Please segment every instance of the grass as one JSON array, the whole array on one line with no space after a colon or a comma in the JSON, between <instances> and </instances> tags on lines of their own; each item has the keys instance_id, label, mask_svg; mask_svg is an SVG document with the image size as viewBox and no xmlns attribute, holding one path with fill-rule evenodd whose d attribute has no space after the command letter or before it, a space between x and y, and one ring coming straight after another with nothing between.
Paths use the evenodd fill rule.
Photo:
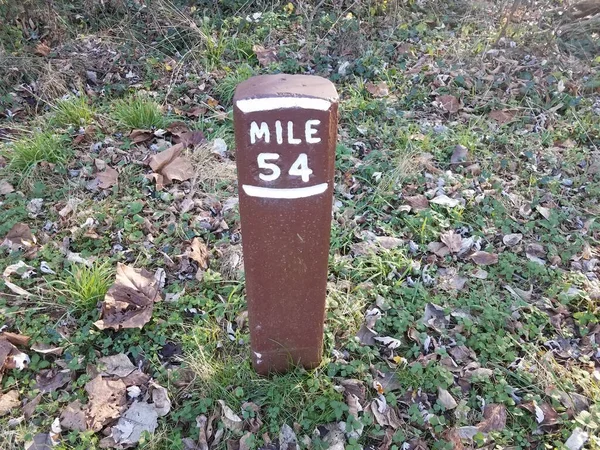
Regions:
<instances>
[{"instance_id":1,"label":"grass","mask_svg":"<svg viewBox=\"0 0 600 450\"><path fill-rule=\"evenodd\" d=\"M155 102L139 95L135 95L115 102L111 105L112 111L112 116L119 125L131 129L159 129L167 126L167 121L163 115L160 106Z\"/></svg>"},{"instance_id":2,"label":"grass","mask_svg":"<svg viewBox=\"0 0 600 450\"><path fill-rule=\"evenodd\" d=\"M237 85L254 75L253 69L247 65L242 65L233 71L228 73L218 84L215 89L222 103L229 105L231 104Z\"/></svg>"},{"instance_id":3,"label":"grass","mask_svg":"<svg viewBox=\"0 0 600 450\"><path fill-rule=\"evenodd\" d=\"M62 287L60 291L67 295L75 309L88 311L93 310L98 302L103 299L112 284L114 275L114 270L109 261L101 264L97 263L90 266L82 265L77 265L72 271L67 272L68 276L64 281L57 283Z\"/></svg>"},{"instance_id":4,"label":"grass","mask_svg":"<svg viewBox=\"0 0 600 450\"><path fill-rule=\"evenodd\" d=\"M39 165L43 163L54 164L61 167L67 164L71 153L69 149L65 146L64 138L49 131L36 131L31 137L18 140L0 150L0 155L4 156L8 161L6 172L11 176L18 176L20 184L34 176L35 172Z\"/></svg>"},{"instance_id":5,"label":"grass","mask_svg":"<svg viewBox=\"0 0 600 450\"><path fill-rule=\"evenodd\" d=\"M82 96L74 97L57 102L55 106L55 111L51 121L54 124L62 127L71 126L75 126L76 127L88 125L93 121L95 113L94 108L89 104L89 100L86 96Z\"/></svg>"}]
</instances>

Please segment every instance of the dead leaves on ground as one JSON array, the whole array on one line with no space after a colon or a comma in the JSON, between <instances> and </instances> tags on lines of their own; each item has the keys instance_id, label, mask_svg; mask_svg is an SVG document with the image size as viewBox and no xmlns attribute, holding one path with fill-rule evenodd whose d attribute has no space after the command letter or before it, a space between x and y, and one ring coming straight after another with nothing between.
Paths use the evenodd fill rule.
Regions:
<instances>
[{"instance_id":1,"label":"dead leaves on ground","mask_svg":"<svg viewBox=\"0 0 600 450\"><path fill-rule=\"evenodd\" d=\"M148 161L148 164L154 172L149 176L156 181L156 190L161 190L166 186L170 184L175 180L182 181L192 178L194 175L193 167L191 161L184 156L181 156L185 146L181 143L173 146L168 149L150 157Z\"/></svg>"},{"instance_id":2,"label":"dead leaves on ground","mask_svg":"<svg viewBox=\"0 0 600 450\"><path fill-rule=\"evenodd\" d=\"M141 328L151 319L154 303L161 300L158 283L153 274L143 269L138 269L119 263L117 267L116 280L107 293L101 307L101 318L93 324L100 329L110 328L117 330L124 328Z\"/></svg>"}]
</instances>

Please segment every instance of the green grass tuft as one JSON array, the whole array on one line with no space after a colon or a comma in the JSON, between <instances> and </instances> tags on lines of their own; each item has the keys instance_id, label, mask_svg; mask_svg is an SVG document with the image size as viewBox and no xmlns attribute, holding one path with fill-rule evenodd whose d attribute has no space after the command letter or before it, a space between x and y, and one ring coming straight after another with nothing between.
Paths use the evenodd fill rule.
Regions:
<instances>
[{"instance_id":1,"label":"green grass tuft","mask_svg":"<svg viewBox=\"0 0 600 450\"><path fill-rule=\"evenodd\" d=\"M146 129L161 128L166 126L167 122L163 116L159 105L154 101L136 95L119 101L114 104L113 117L120 125L132 129Z\"/></svg>"},{"instance_id":2,"label":"green grass tuft","mask_svg":"<svg viewBox=\"0 0 600 450\"><path fill-rule=\"evenodd\" d=\"M231 104L235 90L238 84L248 79L254 75L253 69L247 65L242 65L234 71L227 74L223 80L216 86L215 90L221 101L223 103L227 105Z\"/></svg>"},{"instance_id":3,"label":"green grass tuft","mask_svg":"<svg viewBox=\"0 0 600 450\"><path fill-rule=\"evenodd\" d=\"M98 302L103 299L112 284L114 275L114 271L112 267L108 262L101 264L97 263L91 266L79 265L75 267L73 271L68 272L68 277L59 284L63 287L62 291L70 298L72 303L77 310L91 310L95 308Z\"/></svg>"},{"instance_id":4,"label":"green grass tuft","mask_svg":"<svg viewBox=\"0 0 600 450\"><path fill-rule=\"evenodd\" d=\"M81 96L59 101L55 106L55 112L51 122L56 125L61 127L72 126L84 126L90 124L94 117L95 112L92 106L88 103L88 99L84 96Z\"/></svg>"},{"instance_id":5,"label":"green grass tuft","mask_svg":"<svg viewBox=\"0 0 600 450\"><path fill-rule=\"evenodd\" d=\"M45 132L36 132L29 138L22 139L14 142L10 145L6 145L0 152L0 154L8 160L8 164L6 168L7 173L11 175L16 175L20 177L20 182L32 176L37 166L43 162L64 166L67 162L71 153L66 146L63 137L47 131Z\"/></svg>"}]
</instances>

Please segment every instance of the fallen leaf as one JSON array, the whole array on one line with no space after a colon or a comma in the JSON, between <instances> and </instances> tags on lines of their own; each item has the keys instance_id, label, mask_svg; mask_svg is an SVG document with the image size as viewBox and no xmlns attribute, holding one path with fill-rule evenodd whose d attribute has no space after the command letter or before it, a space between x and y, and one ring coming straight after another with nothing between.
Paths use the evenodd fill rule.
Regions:
<instances>
[{"instance_id":1,"label":"fallen leaf","mask_svg":"<svg viewBox=\"0 0 600 450\"><path fill-rule=\"evenodd\" d=\"M459 205L460 205L460 201L456 199L451 198L443 194L436 197L429 202L432 203L451 208L453 208Z\"/></svg>"},{"instance_id":2,"label":"fallen leaf","mask_svg":"<svg viewBox=\"0 0 600 450\"><path fill-rule=\"evenodd\" d=\"M59 356L63 353L64 349L61 347L56 347L43 343L37 343L31 346L31 350L41 354L49 354Z\"/></svg>"},{"instance_id":3,"label":"fallen leaf","mask_svg":"<svg viewBox=\"0 0 600 450\"><path fill-rule=\"evenodd\" d=\"M42 42L39 42L35 48L34 53L39 56L46 57L50 54L51 50L51 48L46 44Z\"/></svg>"},{"instance_id":4,"label":"fallen leaf","mask_svg":"<svg viewBox=\"0 0 600 450\"><path fill-rule=\"evenodd\" d=\"M460 107L460 102L455 96L451 95L443 95L437 97L436 100L437 104L445 111L451 113L455 113L459 111Z\"/></svg>"},{"instance_id":5,"label":"fallen leaf","mask_svg":"<svg viewBox=\"0 0 600 450\"><path fill-rule=\"evenodd\" d=\"M117 425L112 427L112 436L116 444L135 444L139 442L144 432L154 433L158 425L158 414L154 406L145 402L134 402L119 419Z\"/></svg>"},{"instance_id":6,"label":"fallen leaf","mask_svg":"<svg viewBox=\"0 0 600 450\"><path fill-rule=\"evenodd\" d=\"M404 245L405 241L402 239L394 237L388 236L377 236L376 239L377 243L383 248L389 250L400 247L400 246Z\"/></svg>"},{"instance_id":7,"label":"fallen leaf","mask_svg":"<svg viewBox=\"0 0 600 450\"><path fill-rule=\"evenodd\" d=\"M499 404L487 404L484 410L484 420L477 425L478 430L482 432L501 431L505 428L506 424L507 414L505 405Z\"/></svg>"},{"instance_id":8,"label":"fallen leaf","mask_svg":"<svg viewBox=\"0 0 600 450\"><path fill-rule=\"evenodd\" d=\"M155 137L153 132L151 130L137 129L133 129L129 135L129 139L130 138L134 144L141 144L150 141Z\"/></svg>"},{"instance_id":9,"label":"fallen leaf","mask_svg":"<svg viewBox=\"0 0 600 450\"><path fill-rule=\"evenodd\" d=\"M14 192L14 188L11 184L4 180L0 180L0 195L6 195L10 193Z\"/></svg>"},{"instance_id":10,"label":"fallen leaf","mask_svg":"<svg viewBox=\"0 0 600 450\"><path fill-rule=\"evenodd\" d=\"M155 408L159 417L165 416L170 412L171 408L171 402L168 396L167 389L151 381L150 386L152 389L152 394L151 396L154 408Z\"/></svg>"},{"instance_id":11,"label":"fallen leaf","mask_svg":"<svg viewBox=\"0 0 600 450\"><path fill-rule=\"evenodd\" d=\"M99 375L85 385L85 389L88 394L89 402L85 411L87 428L94 431L98 431L111 421L119 417L126 403L126 385L120 380L113 380L105 379Z\"/></svg>"},{"instance_id":12,"label":"fallen leaf","mask_svg":"<svg viewBox=\"0 0 600 450\"><path fill-rule=\"evenodd\" d=\"M472 254L471 258L475 264L480 265L492 265L497 264L499 259L497 254L495 254L483 251L479 251Z\"/></svg>"},{"instance_id":13,"label":"fallen leaf","mask_svg":"<svg viewBox=\"0 0 600 450\"><path fill-rule=\"evenodd\" d=\"M93 324L100 329L112 328L116 330L123 328L141 328L151 319L154 303L161 300L158 283L153 274L143 269L138 269L119 263L117 267L116 280L107 293L102 304L101 319Z\"/></svg>"},{"instance_id":14,"label":"fallen leaf","mask_svg":"<svg viewBox=\"0 0 600 450\"><path fill-rule=\"evenodd\" d=\"M10 248L12 251L30 248L36 243L35 237L33 235L28 225L23 223L16 223L11 229L6 236L4 240L0 246L3 247L5 246Z\"/></svg>"},{"instance_id":15,"label":"fallen leaf","mask_svg":"<svg viewBox=\"0 0 600 450\"><path fill-rule=\"evenodd\" d=\"M521 233L515 233L513 234L508 234L504 236L503 237L503 243L508 246L511 247L515 246L522 240L523 236Z\"/></svg>"},{"instance_id":16,"label":"fallen leaf","mask_svg":"<svg viewBox=\"0 0 600 450\"><path fill-rule=\"evenodd\" d=\"M105 357L99 359L97 367L101 376L116 376L120 378L128 377L133 371L137 369L126 355L122 353Z\"/></svg>"},{"instance_id":17,"label":"fallen leaf","mask_svg":"<svg viewBox=\"0 0 600 450\"><path fill-rule=\"evenodd\" d=\"M107 165L105 171L97 173L96 178L98 183L98 187L102 189L108 189L118 184L118 171L111 167Z\"/></svg>"},{"instance_id":18,"label":"fallen leaf","mask_svg":"<svg viewBox=\"0 0 600 450\"><path fill-rule=\"evenodd\" d=\"M582 429L578 427L576 427L570 436L565 443L565 447L569 450L580 450L589 439L589 434Z\"/></svg>"},{"instance_id":19,"label":"fallen leaf","mask_svg":"<svg viewBox=\"0 0 600 450\"><path fill-rule=\"evenodd\" d=\"M184 181L192 178L194 174L192 163L188 158L180 156L185 147L182 142L149 158L148 164L155 173L153 175L157 183L157 187L169 185L174 180Z\"/></svg>"},{"instance_id":20,"label":"fallen leaf","mask_svg":"<svg viewBox=\"0 0 600 450\"><path fill-rule=\"evenodd\" d=\"M464 446L461 440L461 436L459 432L456 428L450 428L443 433L443 438L448 441L452 444L452 450L463 450Z\"/></svg>"},{"instance_id":21,"label":"fallen leaf","mask_svg":"<svg viewBox=\"0 0 600 450\"><path fill-rule=\"evenodd\" d=\"M277 52L275 48L266 48L260 45L253 45L253 49L261 66L266 67L272 63L277 62L278 58L277 56Z\"/></svg>"},{"instance_id":22,"label":"fallen leaf","mask_svg":"<svg viewBox=\"0 0 600 450\"><path fill-rule=\"evenodd\" d=\"M387 97L389 94L389 89L386 82L382 81L375 85L375 84L369 81L365 84L365 88L369 93L375 97Z\"/></svg>"},{"instance_id":23,"label":"fallen leaf","mask_svg":"<svg viewBox=\"0 0 600 450\"><path fill-rule=\"evenodd\" d=\"M221 407L221 419L225 427L230 430L236 432L242 431L243 427L243 420L237 415L227 406L223 400L217 400Z\"/></svg>"},{"instance_id":24,"label":"fallen leaf","mask_svg":"<svg viewBox=\"0 0 600 450\"><path fill-rule=\"evenodd\" d=\"M496 121L501 125L512 121L516 117L517 110L493 110L488 113L488 117Z\"/></svg>"},{"instance_id":25,"label":"fallen leaf","mask_svg":"<svg viewBox=\"0 0 600 450\"><path fill-rule=\"evenodd\" d=\"M438 305L431 303L427 303L424 310L424 314L422 319L423 323L434 330L439 331L446 328L449 323L450 318L445 312L444 308Z\"/></svg>"},{"instance_id":26,"label":"fallen leaf","mask_svg":"<svg viewBox=\"0 0 600 450\"><path fill-rule=\"evenodd\" d=\"M187 254L189 258L197 262L200 269L204 270L208 269L208 265L209 253L208 249L205 243L199 238L195 237L192 241L190 248Z\"/></svg>"},{"instance_id":27,"label":"fallen leaf","mask_svg":"<svg viewBox=\"0 0 600 450\"><path fill-rule=\"evenodd\" d=\"M535 415L537 423L541 426L551 426L555 425L559 423L559 416L555 409L549 404L545 402L541 404L533 401L525 402L519 405L530 412Z\"/></svg>"},{"instance_id":28,"label":"fallen leaf","mask_svg":"<svg viewBox=\"0 0 600 450\"><path fill-rule=\"evenodd\" d=\"M281 427L279 435L279 450L298 450L301 448L299 447L296 435L291 427L285 423Z\"/></svg>"},{"instance_id":29,"label":"fallen leaf","mask_svg":"<svg viewBox=\"0 0 600 450\"><path fill-rule=\"evenodd\" d=\"M42 397L43 394L39 393L38 395L29 401L23 406L22 410L25 420L29 420L33 415L34 414L37 407L41 401Z\"/></svg>"},{"instance_id":30,"label":"fallen leaf","mask_svg":"<svg viewBox=\"0 0 600 450\"><path fill-rule=\"evenodd\" d=\"M453 153L452 152L450 163L454 165L463 163L467 161L468 157L468 149L460 144L455 146Z\"/></svg>"},{"instance_id":31,"label":"fallen leaf","mask_svg":"<svg viewBox=\"0 0 600 450\"><path fill-rule=\"evenodd\" d=\"M456 401L448 391L438 386L438 400L443 407L447 410L451 410L457 407L459 405Z\"/></svg>"},{"instance_id":32,"label":"fallen leaf","mask_svg":"<svg viewBox=\"0 0 600 450\"><path fill-rule=\"evenodd\" d=\"M440 242L433 242L429 244L428 245L428 250L433 253L442 258L450 254L450 249L444 244Z\"/></svg>"},{"instance_id":33,"label":"fallen leaf","mask_svg":"<svg viewBox=\"0 0 600 450\"><path fill-rule=\"evenodd\" d=\"M86 417L80 401L76 400L68 404L62 412L60 416L60 423L62 427L68 430L79 431L86 431Z\"/></svg>"},{"instance_id":34,"label":"fallen leaf","mask_svg":"<svg viewBox=\"0 0 600 450\"><path fill-rule=\"evenodd\" d=\"M538 205L537 204L536 209L545 219L549 220L551 213L552 210L549 208Z\"/></svg>"},{"instance_id":35,"label":"fallen leaf","mask_svg":"<svg viewBox=\"0 0 600 450\"><path fill-rule=\"evenodd\" d=\"M0 394L0 416L3 416L7 414L13 409L20 406L19 396L19 392L16 390L11 390L4 394Z\"/></svg>"},{"instance_id":36,"label":"fallen leaf","mask_svg":"<svg viewBox=\"0 0 600 450\"><path fill-rule=\"evenodd\" d=\"M31 338L27 336L21 334L9 332L3 332L1 333L0 334L0 339L5 339L14 345L26 346L28 345Z\"/></svg>"},{"instance_id":37,"label":"fallen leaf","mask_svg":"<svg viewBox=\"0 0 600 450\"><path fill-rule=\"evenodd\" d=\"M39 433L34 436L32 441L25 442L25 450L52 450L55 444L53 442L50 434L46 433Z\"/></svg>"},{"instance_id":38,"label":"fallen leaf","mask_svg":"<svg viewBox=\"0 0 600 450\"><path fill-rule=\"evenodd\" d=\"M440 241L446 245L451 253L457 253L461 250L462 244L462 238L460 234L457 234L454 230L450 230L440 235Z\"/></svg>"},{"instance_id":39,"label":"fallen leaf","mask_svg":"<svg viewBox=\"0 0 600 450\"><path fill-rule=\"evenodd\" d=\"M67 369L59 371L55 369L47 369L39 372L36 376L36 386L42 393L53 392L64 386L71 381L71 371Z\"/></svg>"},{"instance_id":40,"label":"fallen leaf","mask_svg":"<svg viewBox=\"0 0 600 450\"><path fill-rule=\"evenodd\" d=\"M204 142L205 138L204 134L200 131L192 131L183 133L178 136L177 143L181 143L185 147L189 147L194 148Z\"/></svg>"},{"instance_id":41,"label":"fallen leaf","mask_svg":"<svg viewBox=\"0 0 600 450\"><path fill-rule=\"evenodd\" d=\"M428 209L429 207L429 200L423 195L418 194L418 195L404 197L404 201L410 206L412 210L416 212Z\"/></svg>"}]
</instances>

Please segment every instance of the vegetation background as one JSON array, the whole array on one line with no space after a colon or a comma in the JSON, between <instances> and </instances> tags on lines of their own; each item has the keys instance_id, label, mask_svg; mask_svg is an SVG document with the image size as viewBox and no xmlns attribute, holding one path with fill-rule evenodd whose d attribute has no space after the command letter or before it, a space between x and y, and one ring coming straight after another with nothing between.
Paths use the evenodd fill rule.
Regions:
<instances>
[{"instance_id":1,"label":"vegetation background","mask_svg":"<svg viewBox=\"0 0 600 450\"><path fill-rule=\"evenodd\" d=\"M0 0L0 415L1 448L286 449L600 448L600 287L598 266L600 171L600 3L596 1L333 0L329 1ZM322 75L336 83L341 99L328 290L324 361L318 369L259 378L251 369L235 173L231 101L236 85L255 74L284 72Z\"/></svg>"}]
</instances>

